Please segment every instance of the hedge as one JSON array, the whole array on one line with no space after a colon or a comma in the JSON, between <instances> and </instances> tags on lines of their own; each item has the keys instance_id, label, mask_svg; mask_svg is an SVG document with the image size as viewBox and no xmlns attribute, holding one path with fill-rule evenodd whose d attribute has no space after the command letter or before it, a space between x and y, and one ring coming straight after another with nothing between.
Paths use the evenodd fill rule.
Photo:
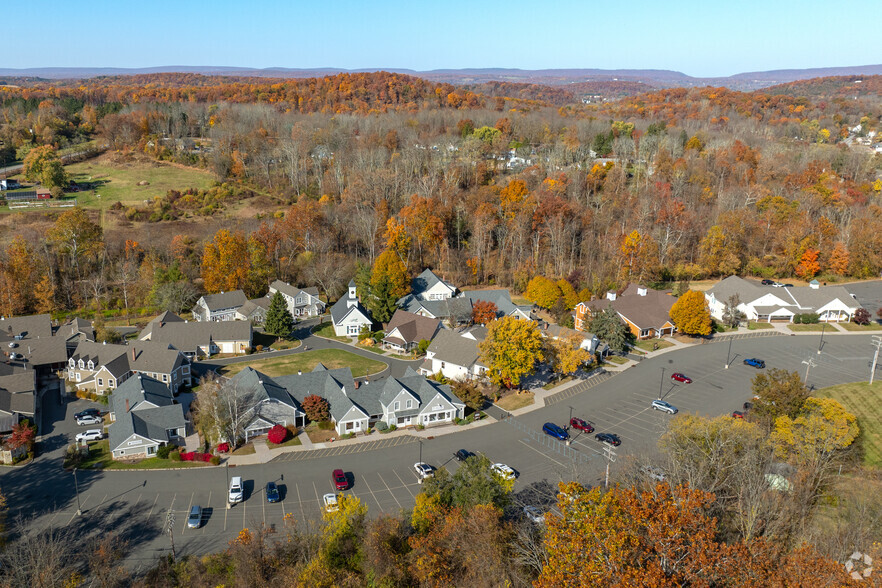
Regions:
<instances>
[{"instance_id":1,"label":"hedge","mask_svg":"<svg viewBox=\"0 0 882 588\"><path fill-rule=\"evenodd\" d=\"M212 457L211 453L188 452L180 453L181 461L197 461L209 463Z\"/></svg>"}]
</instances>

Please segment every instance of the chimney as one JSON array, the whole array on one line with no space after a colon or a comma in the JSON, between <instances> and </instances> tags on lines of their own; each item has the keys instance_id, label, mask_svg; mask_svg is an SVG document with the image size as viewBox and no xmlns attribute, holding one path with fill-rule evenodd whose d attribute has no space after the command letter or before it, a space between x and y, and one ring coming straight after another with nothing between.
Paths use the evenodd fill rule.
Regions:
<instances>
[{"instance_id":1,"label":"chimney","mask_svg":"<svg viewBox=\"0 0 882 588\"><path fill-rule=\"evenodd\" d=\"M159 322L159 326L161 329L164 325L164 322L162 321Z\"/></svg>"},{"instance_id":2,"label":"chimney","mask_svg":"<svg viewBox=\"0 0 882 588\"><path fill-rule=\"evenodd\" d=\"M302 371L300 370L298 370L297 375L302 375Z\"/></svg>"},{"instance_id":3,"label":"chimney","mask_svg":"<svg viewBox=\"0 0 882 588\"><path fill-rule=\"evenodd\" d=\"M127 397L126 402L126 412L128 413L130 410L130 401Z\"/></svg>"},{"instance_id":4,"label":"chimney","mask_svg":"<svg viewBox=\"0 0 882 588\"><path fill-rule=\"evenodd\" d=\"M355 383L355 387L356 391L358 388L359 390L360 382L356 380Z\"/></svg>"},{"instance_id":5,"label":"chimney","mask_svg":"<svg viewBox=\"0 0 882 588\"><path fill-rule=\"evenodd\" d=\"M637 290L637 294L640 296L644 296L644 298L647 294L647 289L644 287L638 287Z\"/></svg>"},{"instance_id":6,"label":"chimney","mask_svg":"<svg viewBox=\"0 0 882 588\"><path fill-rule=\"evenodd\" d=\"M546 330L547 331L550 325L550 324L546 322L544 325L544 330Z\"/></svg>"},{"instance_id":7,"label":"chimney","mask_svg":"<svg viewBox=\"0 0 882 588\"><path fill-rule=\"evenodd\" d=\"M105 345L106 345L106 340L102 341L102 344Z\"/></svg>"},{"instance_id":8,"label":"chimney","mask_svg":"<svg viewBox=\"0 0 882 588\"><path fill-rule=\"evenodd\" d=\"M606 298L611 301L615 301L617 297L616 292L614 291L608 291L606 295Z\"/></svg>"}]
</instances>

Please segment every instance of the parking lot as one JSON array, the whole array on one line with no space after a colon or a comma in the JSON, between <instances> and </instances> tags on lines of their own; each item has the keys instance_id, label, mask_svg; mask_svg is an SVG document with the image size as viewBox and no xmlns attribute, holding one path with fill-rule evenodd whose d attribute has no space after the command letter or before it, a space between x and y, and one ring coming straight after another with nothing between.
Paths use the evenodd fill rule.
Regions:
<instances>
[{"instance_id":1,"label":"parking lot","mask_svg":"<svg viewBox=\"0 0 882 588\"><path fill-rule=\"evenodd\" d=\"M320 520L323 494L335 492L330 472L339 467L348 474L352 487L346 491L366 504L370 516L412 508L420 487L412 467L417 460L455 471L454 451L463 448L483 454L493 462L505 463L520 473L514 491L519 494L542 487L546 501L552 500L557 481L576 479L590 485L602 483L606 465L603 447L592 435L575 432L569 448L540 433L544 421L565 425L571 414L589 421L598 432L616 433L622 440L610 469L612 476L632 457L651 461L658 440L673 416L651 409L650 402L660 396L686 414L728 415L752 397L751 380L760 371L742 364L746 356L763 358L768 368L795 370L804 378L808 358L815 362L808 375L809 386L822 387L847 381L867 380L872 356L869 336L838 336L826 334L821 354L817 354L821 336L767 337L735 340L698 346L662 354L614 376L603 376L595 382L579 384L553 404L510 420L423 440L408 436L379 438L361 446L341 445L311 452L285 454L270 462L253 466L150 471L78 471L76 487L72 473L61 470L61 453L74 434L84 428L73 424L72 414L88 405L84 400L58 407L44 441L50 450L29 467L3 470L0 481L9 500L10 515L36 515L34 525L70 526L83 535L113 532L130 543L131 565L148 565L171 547L165 528L168 512L175 512L174 537L178 553L202 554L224 548L243 528L281 527L286 513L299 526ZM246 501L226 509L228 478L238 474L246 481ZM206 509L200 529L186 528L187 513L194 503ZM269 505L262 491L269 480L278 483L282 501ZM671 382L672 372L682 372L694 380L690 385ZM78 487L82 516L76 516Z\"/></svg>"}]
</instances>

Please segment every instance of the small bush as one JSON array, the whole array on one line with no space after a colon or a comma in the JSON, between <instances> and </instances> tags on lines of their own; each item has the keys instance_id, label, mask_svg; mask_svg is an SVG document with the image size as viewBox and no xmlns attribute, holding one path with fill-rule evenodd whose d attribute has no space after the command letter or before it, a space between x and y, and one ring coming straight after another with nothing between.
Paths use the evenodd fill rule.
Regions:
<instances>
[{"instance_id":1,"label":"small bush","mask_svg":"<svg viewBox=\"0 0 882 588\"><path fill-rule=\"evenodd\" d=\"M320 421L318 424L318 428L322 430L331 430L335 428L333 422L329 421Z\"/></svg>"},{"instance_id":2,"label":"small bush","mask_svg":"<svg viewBox=\"0 0 882 588\"><path fill-rule=\"evenodd\" d=\"M426 427L422 424L417 424L416 427L417 430L424 430L425 428Z\"/></svg>"},{"instance_id":3,"label":"small bush","mask_svg":"<svg viewBox=\"0 0 882 588\"><path fill-rule=\"evenodd\" d=\"M156 456L161 459L168 459L171 452L171 447L167 445L162 445L157 451Z\"/></svg>"},{"instance_id":4,"label":"small bush","mask_svg":"<svg viewBox=\"0 0 882 588\"><path fill-rule=\"evenodd\" d=\"M369 435L372 434L374 429L373 429L369 427L364 432L365 435Z\"/></svg>"},{"instance_id":5,"label":"small bush","mask_svg":"<svg viewBox=\"0 0 882 588\"><path fill-rule=\"evenodd\" d=\"M351 439L355 437L355 433L354 432L350 432L345 434L340 437L341 440L350 439Z\"/></svg>"},{"instance_id":6,"label":"small bush","mask_svg":"<svg viewBox=\"0 0 882 588\"><path fill-rule=\"evenodd\" d=\"M210 461L209 459L210 464L216 466L220 464L220 457L216 456L211 456Z\"/></svg>"},{"instance_id":7,"label":"small bush","mask_svg":"<svg viewBox=\"0 0 882 588\"><path fill-rule=\"evenodd\" d=\"M389 431L393 431L397 430L397 426L395 424L391 424L390 426L389 424Z\"/></svg>"},{"instance_id":8,"label":"small bush","mask_svg":"<svg viewBox=\"0 0 882 588\"><path fill-rule=\"evenodd\" d=\"M383 421L378 421L375 425L376 430L383 432L387 430L388 429L388 425Z\"/></svg>"},{"instance_id":9,"label":"small bush","mask_svg":"<svg viewBox=\"0 0 882 588\"><path fill-rule=\"evenodd\" d=\"M173 461L179 462L183 460L182 459L181 454L179 450L175 450L171 452L170 452L168 457Z\"/></svg>"},{"instance_id":10,"label":"small bush","mask_svg":"<svg viewBox=\"0 0 882 588\"><path fill-rule=\"evenodd\" d=\"M283 426L278 424L271 428L267 435L267 440L272 443L277 445L282 443L286 440L289 431Z\"/></svg>"},{"instance_id":11,"label":"small bush","mask_svg":"<svg viewBox=\"0 0 882 588\"><path fill-rule=\"evenodd\" d=\"M230 451L230 446L228 443L224 442L225 443L220 443L217 447L217 451L222 453L226 453Z\"/></svg>"}]
</instances>

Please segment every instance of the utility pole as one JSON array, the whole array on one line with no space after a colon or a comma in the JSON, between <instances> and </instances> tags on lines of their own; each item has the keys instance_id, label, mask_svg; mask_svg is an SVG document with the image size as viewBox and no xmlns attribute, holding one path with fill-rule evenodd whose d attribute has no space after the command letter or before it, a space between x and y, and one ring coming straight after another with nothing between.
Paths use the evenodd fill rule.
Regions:
<instances>
[{"instance_id":1,"label":"utility pole","mask_svg":"<svg viewBox=\"0 0 882 588\"><path fill-rule=\"evenodd\" d=\"M610 463L616 461L616 455L613 446L604 443L604 453L607 460L606 466L605 483L605 488L608 488L609 474L609 469Z\"/></svg>"},{"instance_id":2,"label":"utility pole","mask_svg":"<svg viewBox=\"0 0 882 588\"><path fill-rule=\"evenodd\" d=\"M875 371L880 350L882 347L882 336L874 335L872 338L871 344L876 348L872 365L869 383L872 385L874 378Z\"/></svg>"},{"instance_id":3,"label":"utility pole","mask_svg":"<svg viewBox=\"0 0 882 588\"><path fill-rule=\"evenodd\" d=\"M729 368L731 352L733 337L729 337L729 342L727 354L727 358L725 366L725 370Z\"/></svg>"},{"instance_id":4,"label":"utility pole","mask_svg":"<svg viewBox=\"0 0 882 588\"><path fill-rule=\"evenodd\" d=\"M77 500L77 508L76 515L79 516L81 515L81 509L80 498L78 490L78 484L76 472L78 468L74 467L73 470L73 475L75 483L75 487Z\"/></svg>"},{"instance_id":5,"label":"utility pole","mask_svg":"<svg viewBox=\"0 0 882 588\"><path fill-rule=\"evenodd\" d=\"M827 322L824 322L823 327L822 325L822 330L817 353L819 356L822 352L823 342L823 339Z\"/></svg>"},{"instance_id":6,"label":"utility pole","mask_svg":"<svg viewBox=\"0 0 882 588\"><path fill-rule=\"evenodd\" d=\"M173 560L174 563L176 560L176 554L173 537L173 531L175 523L175 515L173 511L169 510L167 514L167 531L170 537Z\"/></svg>"},{"instance_id":7,"label":"utility pole","mask_svg":"<svg viewBox=\"0 0 882 588\"><path fill-rule=\"evenodd\" d=\"M816 367L817 364L815 363L813 359L810 358L801 362L806 365L807 365L805 378L804 383L804 385L807 385L807 380L809 373L809 369L812 367Z\"/></svg>"}]
</instances>

